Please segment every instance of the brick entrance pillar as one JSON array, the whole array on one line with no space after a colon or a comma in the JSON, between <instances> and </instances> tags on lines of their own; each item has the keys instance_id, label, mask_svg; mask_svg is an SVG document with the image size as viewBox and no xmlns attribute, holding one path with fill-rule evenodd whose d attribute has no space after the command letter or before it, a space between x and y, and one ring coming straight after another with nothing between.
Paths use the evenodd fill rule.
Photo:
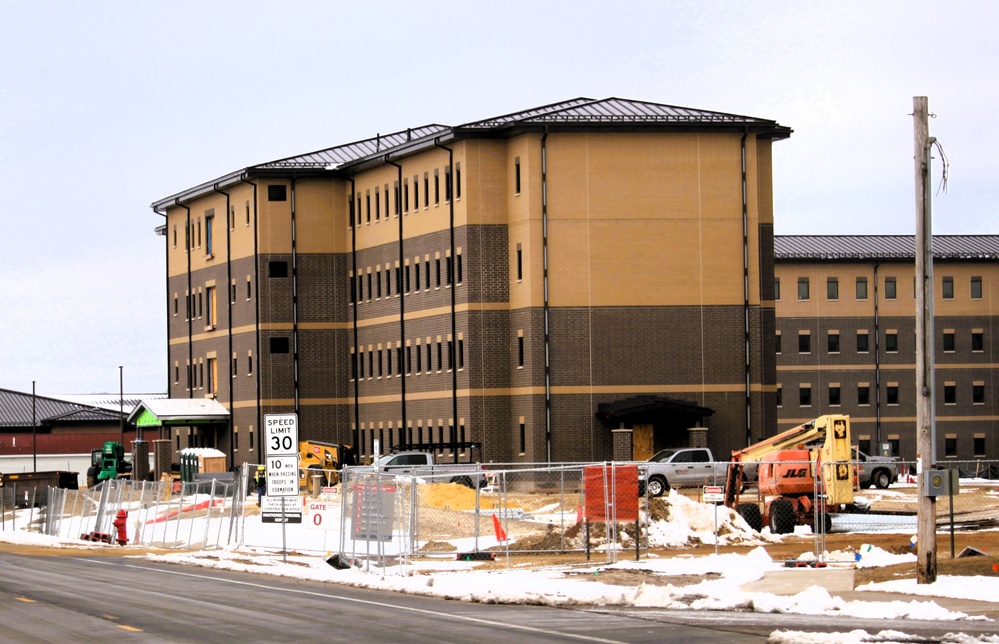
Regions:
<instances>
[{"instance_id":1,"label":"brick entrance pillar","mask_svg":"<svg viewBox=\"0 0 999 644\"><path fill-rule=\"evenodd\" d=\"M633 430L629 428L621 428L612 430L612 459L616 462L625 462L634 460L633 451Z\"/></svg>"},{"instance_id":2,"label":"brick entrance pillar","mask_svg":"<svg viewBox=\"0 0 999 644\"><path fill-rule=\"evenodd\" d=\"M693 428L688 428L688 447L701 448L706 448L708 444L707 440L708 428L704 427L695 427Z\"/></svg>"}]
</instances>

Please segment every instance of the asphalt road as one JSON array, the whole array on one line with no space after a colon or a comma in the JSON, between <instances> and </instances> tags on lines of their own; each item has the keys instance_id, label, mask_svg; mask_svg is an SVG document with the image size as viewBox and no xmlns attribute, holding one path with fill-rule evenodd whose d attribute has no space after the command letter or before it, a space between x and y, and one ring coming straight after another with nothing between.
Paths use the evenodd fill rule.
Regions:
<instances>
[{"instance_id":1,"label":"asphalt road","mask_svg":"<svg viewBox=\"0 0 999 644\"><path fill-rule=\"evenodd\" d=\"M474 642L480 644L547 642L716 642L720 640L762 642L768 630L753 627L731 630L725 625L662 624L643 615L607 614L535 606L481 605L266 576L163 564L116 557L46 557L0 553L0 639L5 642L272 642L335 641L368 642Z\"/></svg>"}]
</instances>

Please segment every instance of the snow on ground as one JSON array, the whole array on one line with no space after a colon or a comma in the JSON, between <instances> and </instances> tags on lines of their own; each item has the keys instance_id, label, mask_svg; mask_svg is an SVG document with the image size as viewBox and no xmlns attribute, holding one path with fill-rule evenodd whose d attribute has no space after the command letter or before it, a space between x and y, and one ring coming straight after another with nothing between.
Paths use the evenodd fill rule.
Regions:
<instances>
[{"instance_id":1,"label":"snow on ground","mask_svg":"<svg viewBox=\"0 0 999 644\"><path fill-rule=\"evenodd\" d=\"M384 567L369 559L342 571L326 562L331 553L296 549L285 561L272 524L262 524L258 515L244 517L242 543L267 545L143 556L148 560L274 575L477 602L550 605L629 606L693 610L729 610L812 615L839 615L878 619L912 619L953 621L985 619L947 610L931 600L878 601L878 591L937 597L949 597L999 603L999 585L984 577L940 577L935 584L917 586L915 579L863 585L856 590L870 592L872 601L847 601L815 585L793 596L741 591L741 587L785 566L783 561L774 562L766 550L767 543L780 541L779 535L753 533L739 516L726 508L698 503L679 495L669 496L667 517L651 523L650 538L655 547L674 547L695 543L715 543L716 510L719 542L758 545L748 553L701 556L649 557L633 562L631 550L618 550L618 562L539 568L529 564L486 569L482 562L458 560L456 553L500 545L492 536L452 541L456 551L407 561L388 556ZM896 555L866 544L854 552L822 553L830 567L882 566L915 561L914 554ZM777 632L772 642L874 642L907 641L905 633L852 631L834 636ZM0 533L0 541L51 547L114 547L11 530L8 523ZM338 526L328 531L309 530L308 523L285 525L288 534L311 532L309 543L327 544L327 537L338 544ZM624 586L602 581L617 571L639 571L648 581L636 586ZM955 639L951 641L999 641L987 639ZM814 553L802 553L801 558L815 560ZM502 562L504 552L496 552L497 559ZM541 515L557 508L543 508Z\"/></svg>"}]
</instances>

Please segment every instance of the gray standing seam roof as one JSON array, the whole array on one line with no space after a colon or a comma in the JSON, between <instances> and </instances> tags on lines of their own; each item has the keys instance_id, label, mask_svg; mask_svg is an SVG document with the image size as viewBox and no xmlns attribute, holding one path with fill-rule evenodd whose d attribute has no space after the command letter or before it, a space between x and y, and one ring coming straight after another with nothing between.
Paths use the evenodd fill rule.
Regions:
<instances>
[{"instance_id":1,"label":"gray standing seam roof","mask_svg":"<svg viewBox=\"0 0 999 644\"><path fill-rule=\"evenodd\" d=\"M774 240L775 260L902 260L915 261L915 235L843 235L835 236L775 235ZM935 235L932 240L933 258L944 260L999 260L999 235Z\"/></svg>"},{"instance_id":2,"label":"gray standing seam roof","mask_svg":"<svg viewBox=\"0 0 999 644\"><path fill-rule=\"evenodd\" d=\"M119 421L122 416L116 412L36 395L34 399L34 422L39 426L54 420L71 421L96 421L100 422ZM32 427L32 394L0 389L0 427Z\"/></svg>"}]
</instances>

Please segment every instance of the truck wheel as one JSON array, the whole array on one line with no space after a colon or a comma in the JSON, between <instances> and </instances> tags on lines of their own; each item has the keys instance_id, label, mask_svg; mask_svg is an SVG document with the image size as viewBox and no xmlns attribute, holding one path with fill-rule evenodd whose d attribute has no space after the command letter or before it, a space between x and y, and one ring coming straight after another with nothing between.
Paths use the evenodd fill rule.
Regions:
<instances>
[{"instance_id":1,"label":"truck wheel","mask_svg":"<svg viewBox=\"0 0 999 644\"><path fill-rule=\"evenodd\" d=\"M654 475L649 479L648 486L648 491L650 496L659 497L671 488L670 487L666 479L659 475Z\"/></svg>"},{"instance_id":2,"label":"truck wheel","mask_svg":"<svg viewBox=\"0 0 999 644\"><path fill-rule=\"evenodd\" d=\"M763 529L762 515L758 504L754 503L742 503L737 506L736 511L754 531L759 532Z\"/></svg>"},{"instance_id":3,"label":"truck wheel","mask_svg":"<svg viewBox=\"0 0 999 644\"><path fill-rule=\"evenodd\" d=\"M874 472L872 476L872 483L879 489L884 489L888 488L891 482L891 478L889 472L883 469L879 469Z\"/></svg>"},{"instance_id":4,"label":"truck wheel","mask_svg":"<svg viewBox=\"0 0 999 644\"><path fill-rule=\"evenodd\" d=\"M788 534L793 532L796 521L794 506L788 499L777 499L771 503L769 510L768 524L772 533L777 534Z\"/></svg>"}]
</instances>

